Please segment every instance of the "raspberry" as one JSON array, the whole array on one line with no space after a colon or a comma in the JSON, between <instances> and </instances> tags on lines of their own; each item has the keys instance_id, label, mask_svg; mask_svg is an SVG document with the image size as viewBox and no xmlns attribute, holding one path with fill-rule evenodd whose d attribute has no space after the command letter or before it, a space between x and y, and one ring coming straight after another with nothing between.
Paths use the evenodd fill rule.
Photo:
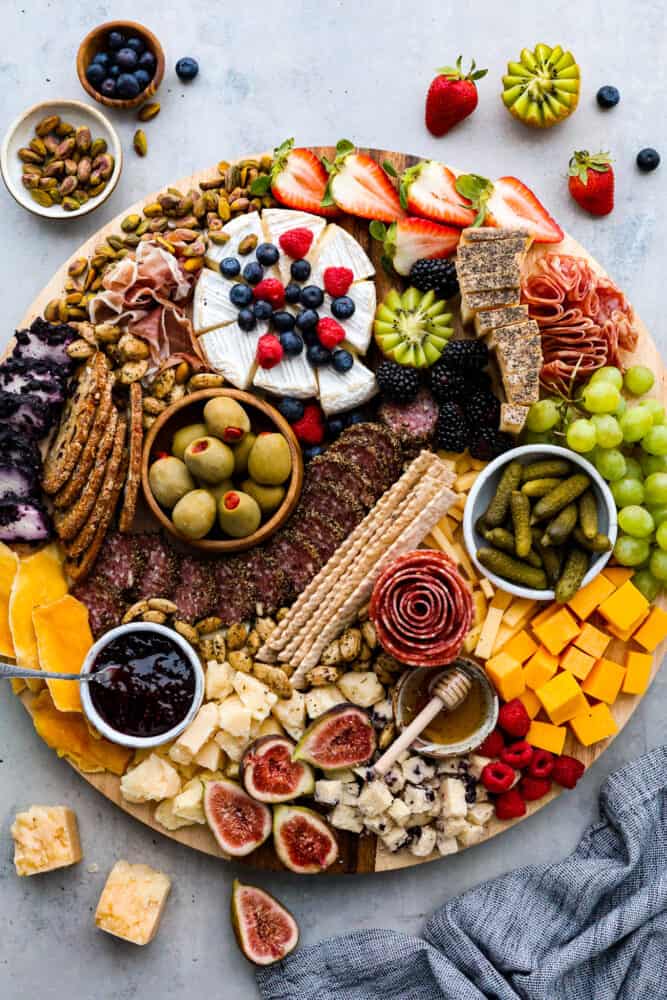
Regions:
<instances>
[{"instance_id":1,"label":"raspberry","mask_svg":"<svg viewBox=\"0 0 667 1000\"><path fill-rule=\"evenodd\" d=\"M475 753L485 757L494 758L500 757L504 744L504 738L502 732L496 728L489 734L480 746L476 748Z\"/></svg>"},{"instance_id":2,"label":"raspberry","mask_svg":"<svg viewBox=\"0 0 667 1000\"><path fill-rule=\"evenodd\" d=\"M273 334L267 333L260 337L257 344L256 355L256 359L261 368L270 369L279 364L283 356L283 349L279 339Z\"/></svg>"},{"instance_id":3,"label":"raspberry","mask_svg":"<svg viewBox=\"0 0 667 1000\"><path fill-rule=\"evenodd\" d=\"M308 445L318 445L323 441L325 434L325 426L322 412L316 403L309 403L304 408L304 413L300 420L293 422L292 427L299 441Z\"/></svg>"},{"instance_id":4,"label":"raspberry","mask_svg":"<svg viewBox=\"0 0 667 1000\"><path fill-rule=\"evenodd\" d=\"M501 752L500 759L515 769L522 770L530 764L534 753L533 749L527 742L522 740L514 743L504 748Z\"/></svg>"},{"instance_id":5,"label":"raspberry","mask_svg":"<svg viewBox=\"0 0 667 1000\"><path fill-rule=\"evenodd\" d=\"M517 698L512 700L501 706L498 717L498 725L505 733L518 739L522 739L527 735L531 721L525 707L521 701Z\"/></svg>"},{"instance_id":6,"label":"raspberry","mask_svg":"<svg viewBox=\"0 0 667 1000\"><path fill-rule=\"evenodd\" d=\"M538 778L547 778L552 774L555 760L554 755L548 751L540 749L535 749L532 758L528 767L528 773L531 777Z\"/></svg>"},{"instance_id":7,"label":"raspberry","mask_svg":"<svg viewBox=\"0 0 667 1000\"><path fill-rule=\"evenodd\" d=\"M325 269L323 276L324 286L327 293L333 298L344 296L352 283L354 276L351 269L344 267L329 267Z\"/></svg>"},{"instance_id":8,"label":"raspberry","mask_svg":"<svg viewBox=\"0 0 667 1000\"><path fill-rule=\"evenodd\" d=\"M334 319L325 317L318 321L316 329L319 340L321 345L329 350L332 350L345 339L345 331L339 323Z\"/></svg>"},{"instance_id":9,"label":"raspberry","mask_svg":"<svg viewBox=\"0 0 667 1000\"><path fill-rule=\"evenodd\" d=\"M517 787L513 788L497 796L495 803L495 809L497 818L503 820L507 820L523 816L526 812L526 805Z\"/></svg>"},{"instance_id":10,"label":"raspberry","mask_svg":"<svg viewBox=\"0 0 667 1000\"><path fill-rule=\"evenodd\" d=\"M279 239L279 244L282 250L290 257L294 259L300 259L306 256L313 242L313 233L308 229L304 227L297 227L282 234Z\"/></svg>"},{"instance_id":11,"label":"raspberry","mask_svg":"<svg viewBox=\"0 0 667 1000\"><path fill-rule=\"evenodd\" d=\"M285 303L285 290L283 285L278 279L272 278L266 278L261 281L254 287L253 292L255 299L269 302L271 306L275 309L281 308Z\"/></svg>"},{"instance_id":12,"label":"raspberry","mask_svg":"<svg viewBox=\"0 0 667 1000\"><path fill-rule=\"evenodd\" d=\"M574 788L585 771L585 765L571 756L564 755L557 758L555 761L551 776L555 782L565 788L570 789Z\"/></svg>"},{"instance_id":13,"label":"raspberry","mask_svg":"<svg viewBox=\"0 0 667 1000\"><path fill-rule=\"evenodd\" d=\"M481 773L480 779L485 788L490 792L495 793L501 793L510 789L515 778L514 769L504 762L497 761L486 765L483 769Z\"/></svg>"},{"instance_id":14,"label":"raspberry","mask_svg":"<svg viewBox=\"0 0 667 1000\"><path fill-rule=\"evenodd\" d=\"M525 801L534 801L541 798L549 792L552 784L550 778L538 778L526 776L520 780L518 787L520 793Z\"/></svg>"}]
</instances>

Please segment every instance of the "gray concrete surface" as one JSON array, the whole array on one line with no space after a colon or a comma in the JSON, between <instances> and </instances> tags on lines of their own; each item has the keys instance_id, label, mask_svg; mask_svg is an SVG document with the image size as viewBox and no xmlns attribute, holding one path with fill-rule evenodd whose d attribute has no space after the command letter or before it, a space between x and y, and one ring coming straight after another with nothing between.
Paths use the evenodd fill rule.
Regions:
<instances>
[{"instance_id":1,"label":"gray concrete surface","mask_svg":"<svg viewBox=\"0 0 667 1000\"><path fill-rule=\"evenodd\" d=\"M0 193L0 253L4 326L1 343L62 260L105 221L144 194L210 163L268 147L293 134L301 144L335 142L338 138L435 157L491 177L512 172L534 187L559 221L600 259L629 295L659 343L667 349L664 320L666 162L653 176L639 176L633 161L638 148L653 144L667 157L667 139L662 100L666 91L667 37L662 2L611 0L545 7L521 0L455 5L426 0L416 5L387 0L229 4L95 0L82 4L50 0L4 0L0 62L2 129L25 107L49 97L84 97L73 66L77 45L93 24L124 16L144 22L159 35L167 51L167 73L159 95L163 111L146 129L150 155L140 161L131 150L133 117L113 116L128 154L118 190L101 210L81 221L48 225L20 210L3 189ZM249 871L200 856L152 833L107 803L39 741L21 707L6 690L0 699L0 996L5 1000L34 995L42 1000L106 1000L256 997L253 972L237 951L227 917L232 877ZM256 881L279 895L300 920L305 944L345 930L382 925L416 933L431 910L450 896L525 862L552 862L570 851L597 811L597 791L608 772L667 738L667 676L658 678L627 727L574 792L493 842L433 865L382 876L309 880L285 875L258 875ZM540 40L573 48L581 66L584 86L579 110L567 123L542 134L523 128L504 111L498 95L505 61ZM173 876L173 890L158 938L144 950L118 942L95 930L91 917L108 869L119 856L156 865ZM32 803L62 803L77 810L86 860L71 870L22 881L14 876L9 828L15 811ZM474 116L442 140L432 139L423 126L423 98L434 68L455 59L459 51L491 70L480 86L480 106ZM611 218L594 221L569 202L565 179L569 154L574 148L612 149L617 167L617 206ZM201 73L193 85L181 85L172 70L177 58L188 53L200 59ZM623 101L613 112L599 112L593 95L604 82L618 85Z\"/></svg>"}]
</instances>

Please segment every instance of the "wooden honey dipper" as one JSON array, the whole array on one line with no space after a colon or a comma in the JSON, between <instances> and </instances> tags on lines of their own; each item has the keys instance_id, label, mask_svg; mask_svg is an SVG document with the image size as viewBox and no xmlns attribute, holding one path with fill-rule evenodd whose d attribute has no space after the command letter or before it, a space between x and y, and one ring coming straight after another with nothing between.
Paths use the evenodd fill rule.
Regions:
<instances>
[{"instance_id":1,"label":"wooden honey dipper","mask_svg":"<svg viewBox=\"0 0 667 1000\"><path fill-rule=\"evenodd\" d=\"M403 751L409 748L413 742L437 715L444 709L449 712L459 707L467 697L471 689L472 683L468 674L455 666L434 683L431 692L432 696L430 700L407 727L401 733L395 741L372 767L373 775L379 777L385 775Z\"/></svg>"}]
</instances>

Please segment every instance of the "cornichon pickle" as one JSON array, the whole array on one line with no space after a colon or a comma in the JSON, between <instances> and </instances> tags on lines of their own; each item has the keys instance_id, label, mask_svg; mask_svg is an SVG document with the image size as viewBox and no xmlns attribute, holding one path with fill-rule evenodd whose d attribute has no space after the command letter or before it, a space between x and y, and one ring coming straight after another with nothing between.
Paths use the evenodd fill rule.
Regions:
<instances>
[{"instance_id":1,"label":"cornichon pickle","mask_svg":"<svg viewBox=\"0 0 667 1000\"><path fill-rule=\"evenodd\" d=\"M515 539L513 534L508 530L502 527L480 531L483 536L493 547L511 555L515 555ZM538 569L542 566L542 561L539 555L535 550L531 549L524 560Z\"/></svg>"},{"instance_id":2,"label":"cornichon pickle","mask_svg":"<svg viewBox=\"0 0 667 1000\"><path fill-rule=\"evenodd\" d=\"M490 528L498 527L505 519L508 512L512 491L517 490L521 482L522 472L522 465L517 460L509 464L503 472L494 495L484 515L485 524Z\"/></svg>"},{"instance_id":3,"label":"cornichon pickle","mask_svg":"<svg viewBox=\"0 0 667 1000\"><path fill-rule=\"evenodd\" d=\"M565 603L571 599L578 590L589 566L589 554L578 548L573 548L567 555L562 573L555 587L556 602Z\"/></svg>"},{"instance_id":4,"label":"cornichon pickle","mask_svg":"<svg viewBox=\"0 0 667 1000\"><path fill-rule=\"evenodd\" d=\"M521 492L531 498L539 498L550 492L560 484L561 479L552 477L543 478L530 480L521 486Z\"/></svg>"},{"instance_id":5,"label":"cornichon pickle","mask_svg":"<svg viewBox=\"0 0 667 1000\"><path fill-rule=\"evenodd\" d=\"M593 539L587 539L580 527L576 527L573 533L573 537L580 546L589 551L595 553L607 552L612 547L610 540L606 534L598 532Z\"/></svg>"},{"instance_id":6,"label":"cornichon pickle","mask_svg":"<svg viewBox=\"0 0 667 1000\"><path fill-rule=\"evenodd\" d=\"M592 490L588 490L579 497L578 503L579 515L579 524L582 531L586 538L590 540L594 539L598 532L598 508L596 498Z\"/></svg>"},{"instance_id":7,"label":"cornichon pickle","mask_svg":"<svg viewBox=\"0 0 667 1000\"><path fill-rule=\"evenodd\" d=\"M523 482L535 479L539 479L549 477L561 478L571 474L572 468L570 462L564 459L545 459L523 466Z\"/></svg>"},{"instance_id":8,"label":"cornichon pickle","mask_svg":"<svg viewBox=\"0 0 667 1000\"><path fill-rule=\"evenodd\" d=\"M552 491L539 499L533 508L531 520L532 523L554 517L561 510L580 496L590 485L590 477L583 473L577 473L564 480Z\"/></svg>"},{"instance_id":9,"label":"cornichon pickle","mask_svg":"<svg viewBox=\"0 0 667 1000\"><path fill-rule=\"evenodd\" d=\"M577 525L578 515L577 505L572 503L563 508L560 512L548 525L542 538L542 543L544 546L553 545L560 545L564 543Z\"/></svg>"},{"instance_id":10,"label":"cornichon pickle","mask_svg":"<svg viewBox=\"0 0 667 1000\"><path fill-rule=\"evenodd\" d=\"M514 583L535 589L547 589L547 579L544 570L535 568L507 554L492 548L480 548L477 552L477 556L481 564L488 570L500 577Z\"/></svg>"},{"instance_id":11,"label":"cornichon pickle","mask_svg":"<svg viewBox=\"0 0 667 1000\"><path fill-rule=\"evenodd\" d=\"M562 551L559 547L553 546L542 546L541 541L534 539L534 545L535 549L542 559L542 564L546 574L548 582L554 587L560 576L562 567Z\"/></svg>"},{"instance_id":12,"label":"cornichon pickle","mask_svg":"<svg viewBox=\"0 0 667 1000\"><path fill-rule=\"evenodd\" d=\"M515 553L520 558L525 558L530 551L532 544L532 534L530 526L530 517L531 511L529 498L517 490L513 490L510 497L510 509L514 531L515 545Z\"/></svg>"}]
</instances>

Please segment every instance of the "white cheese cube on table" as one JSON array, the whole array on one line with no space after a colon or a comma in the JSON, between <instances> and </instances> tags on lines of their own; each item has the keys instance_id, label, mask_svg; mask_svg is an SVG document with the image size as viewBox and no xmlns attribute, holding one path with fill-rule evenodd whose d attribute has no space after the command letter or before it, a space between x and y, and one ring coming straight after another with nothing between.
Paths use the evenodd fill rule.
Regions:
<instances>
[{"instance_id":1,"label":"white cheese cube on table","mask_svg":"<svg viewBox=\"0 0 667 1000\"><path fill-rule=\"evenodd\" d=\"M402 769L402 765L394 765L384 774L384 781L388 788L389 788L393 795L399 794L405 787L405 777Z\"/></svg>"},{"instance_id":2,"label":"white cheese cube on table","mask_svg":"<svg viewBox=\"0 0 667 1000\"><path fill-rule=\"evenodd\" d=\"M219 709L217 704L211 702L203 705L192 722L177 739L168 752L170 757L176 764L189 765L195 756L219 727Z\"/></svg>"},{"instance_id":3,"label":"white cheese cube on table","mask_svg":"<svg viewBox=\"0 0 667 1000\"><path fill-rule=\"evenodd\" d=\"M395 825L387 813L383 813L377 816L364 816L364 826L366 830L378 836L383 836L387 834L393 829Z\"/></svg>"},{"instance_id":4,"label":"white cheese cube on table","mask_svg":"<svg viewBox=\"0 0 667 1000\"><path fill-rule=\"evenodd\" d=\"M489 822L494 813L494 807L492 803L488 802L480 802L469 807L466 816L467 820L474 825L483 826Z\"/></svg>"},{"instance_id":5,"label":"white cheese cube on table","mask_svg":"<svg viewBox=\"0 0 667 1000\"><path fill-rule=\"evenodd\" d=\"M465 796L465 786L463 782L456 778L445 778L441 785L441 798L442 804L441 815L444 817L465 817L468 808Z\"/></svg>"},{"instance_id":6,"label":"white cheese cube on table","mask_svg":"<svg viewBox=\"0 0 667 1000\"><path fill-rule=\"evenodd\" d=\"M236 673L228 662L222 662L211 660L207 664L205 683L206 683L206 697L207 701L218 700L223 700L234 690L233 685L233 681Z\"/></svg>"},{"instance_id":7,"label":"white cheese cube on table","mask_svg":"<svg viewBox=\"0 0 667 1000\"><path fill-rule=\"evenodd\" d=\"M153 753L135 767L127 771L121 779L120 786L122 795L128 802L137 803L160 800L173 797L181 790L181 779L176 769L166 760Z\"/></svg>"},{"instance_id":8,"label":"white cheese cube on table","mask_svg":"<svg viewBox=\"0 0 667 1000\"><path fill-rule=\"evenodd\" d=\"M434 826L423 826L417 837L411 841L409 848L410 852L416 857L425 858L429 856L435 849L436 845L436 831Z\"/></svg>"},{"instance_id":9,"label":"white cheese cube on table","mask_svg":"<svg viewBox=\"0 0 667 1000\"><path fill-rule=\"evenodd\" d=\"M222 756L222 750L215 740L211 739L205 744L195 756L194 762L202 768L211 771L215 771L220 767Z\"/></svg>"},{"instance_id":10,"label":"white cheese cube on table","mask_svg":"<svg viewBox=\"0 0 667 1000\"><path fill-rule=\"evenodd\" d=\"M373 671L360 672L350 671L339 678L337 684L345 699L360 707L367 708L379 701L384 699L384 689Z\"/></svg>"},{"instance_id":11,"label":"white cheese cube on table","mask_svg":"<svg viewBox=\"0 0 667 1000\"><path fill-rule=\"evenodd\" d=\"M432 789L407 784L402 795L403 800L412 813L425 813L430 812L431 808L437 803L437 799Z\"/></svg>"},{"instance_id":12,"label":"white cheese cube on table","mask_svg":"<svg viewBox=\"0 0 667 1000\"><path fill-rule=\"evenodd\" d=\"M64 806L45 806L33 805L26 811L18 813L11 828L11 832L14 842L14 864L18 876L29 876L68 866L79 862L82 857L76 815L72 810Z\"/></svg>"},{"instance_id":13,"label":"white cheese cube on table","mask_svg":"<svg viewBox=\"0 0 667 1000\"><path fill-rule=\"evenodd\" d=\"M329 820L334 827L354 833L360 833L363 829L363 821L360 813L354 807L342 804L337 805L333 811L328 816Z\"/></svg>"},{"instance_id":14,"label":"white cheese cube on table","mask_svg":"<svg viewBox=\"0 0 667 1000\"><path fill-rule=\"evenodd\" d=\"M406 830L396 826L387 833L383 835L380 839L383 845L392 853L404 847L408 842L409 836Z\"/></svg>"},{"instance_id":15,"label":"white cheese cube on table","mask_svg":"<svg viewBox=\"0 0 667 1000\"><path fill-rule=\"evenodd\" d=\"M200 778L193 778L185 784L182 790L174 799L174 814L179 818L195 823L204 824L206 820L203 805L204 784Z\"/></svg>"},{"instance_id":16,"label":"white cheese cube on table","mask_svg":"<svg viewBox=\"0 0 667 1000\"><path fill-rule=\"evenodd\" d=\"M460 817L442 818L438 819L436 826L446 837L458 837L462 832L468 828L469 824L466 818Z\"/></svg>"},{"instance_id":17,"label":"white cheese cube on table","mask_svg":"<svg viewBox=\"0 0 667 1000\"><path fill-rule=\"evenodd\" d=\"M360 794L360 787L356 781L342 782L342 797L341 801L346 805L357 806Z\"/></svg>"},{"instance_id":18,"label":"white cheese cube on table","mask_svg":"<svg viewBox=\"0 0 667 1000\"><path fill-rule=\"evenodd\" d=\"M377 780L369 783L364 787L359 795L358 802L358 807L361 813L367 817L375 817L386 811L392 803L393 799L391 793L384 782Z\"/></svg>"},{"instance_id":19,"label":"white cheese cube on table","mask_svg":"<svg viewBox=\"0 0 667 1000\"><path fill-rule=\"evenodd\" d=\"M438 832L436 838L436 847L441 856L444 856L458 852L458 843L455 837L446 835Z\"/></svg>"},{"instance_id":20,"label":"white cheese cube on table","mask_svg":"<svg viewBox=\"0 0 667 1000\"><path fill-rule=\"evenodd\" d=\"M417 756L413 756L402 762L401 767L404 778L409 783L417 785L425 782L433 778L435 774L435 770L434 766L429 764L422 758Z\"/></svg>"},{"instance_id":21,"label":"white cheese cube on table","mask_svg":"<svg viewBox=\"0 0 667 1000\"><path fill-rule=\"evenodd\" d=\"M101 930L135 944L144 945L150 942L157 932L171 886L171 882L168 876L143 864L131 864L123 859L115 864L108 877L95 913L95 923Z\"/></svg>"},{"instance_id":22,"label":"white cheese cube on table","mask_svg":"<svg viewBox=\"0 0 667 1000\"><path fill-rule=\"evenodd\" d=\"M480 826L469 825L457 838L460 846L466 848L480 842L485 837L485 831L484 827Z\"/></svg>"},{"instance_id":23,"label":"white cheese cube on table","mask_svg":"<svg viewBox=\"0 0 667 1000\"><path fill-rule=\"evenodd\" d=\"M174 805L176 798L163 799L157 806L154 812L154 819L167 830L172 831L185 827L195 825L193 820L177 816L174 810Z\"/></svg>"},{"instance_id":24,"label":"white cheese cube on table","mask_svg":"<svg viewBox=\"0 0 667 1000\"><path fill-rule=\"evenodd\" d=\"M387 814L398 826L407 827L411 816L411 812L408 806L400 798L395 798L388 809Z\"/></svg>"},{"instance_id":25,"label":"white cheese cube on table","mask_svg":"<svg viewBox=\"0 0 667 1000\"><path fill-rule=\"evenodd\" d=\"M233 685L243 704L250 711L252 718L260 722L267 718L273 706L278 700L278 696L265 684L252 676L238 671L234 679Z\"/></svg>"},{"instance_id":26,"label":"white cheese cube on table","mask_svg":"<svg viewBox=\"0 0 667 1000\"><path fill-rule=\"evenodd\" d=\"M482 755L472 754L469 759L469 774L478 779L479 779L485 766L490 763L492 759Z\"/></svg>"},{"instance_id":27,"label":"white cheese cube on table","mask_svg":"<svg viewBox=\"0 0 667 1000\"><path fill-rule=\"evenodd\" d=\"M218 710L218 723L221 730L236 738L249 740L252 718L250 710L244 705L239 696L235 694L229 696L217 706Z\"/></svg>"},{"instance_id":28,"label":"white cheese cube on table","mask_svg":"<svg viewBox=\"0 0 667 1000\"><path fill-rule=\"evenodd\" d=\"M214 737L215 741L226 754L232 762L237 763L241 761L244 751L248 743L248 738L234 736L220 729Z\"/></svg>"}]
</instances>

